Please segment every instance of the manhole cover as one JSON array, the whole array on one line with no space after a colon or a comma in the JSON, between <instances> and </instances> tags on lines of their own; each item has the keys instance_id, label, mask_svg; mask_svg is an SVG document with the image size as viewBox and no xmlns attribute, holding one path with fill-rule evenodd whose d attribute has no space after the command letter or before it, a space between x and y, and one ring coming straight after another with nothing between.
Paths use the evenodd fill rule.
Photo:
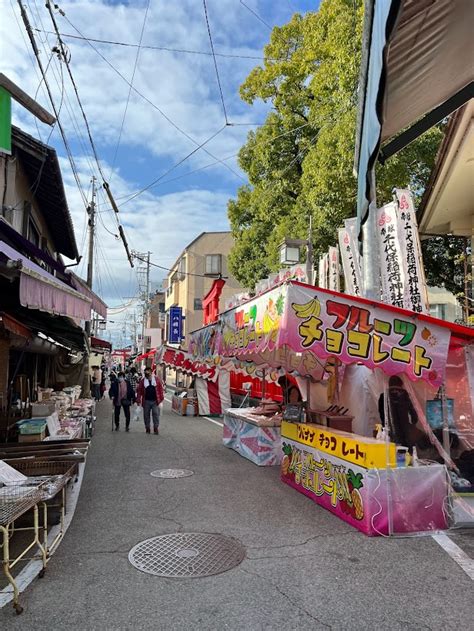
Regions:
<instances>
[{"instance_id":1,"label":"manhole cover","mask_svg":"<svg viewBox=\"0 0 474 631\"><path fill-rule=\"evenodd\" d=\"M199 533L176 533L155 537L141 542L132 548L128 557L131 564L137 569L143 572L158 576L179 578L212 576L229 570L240 564L245 556L245 549L239 541L231 537L217 534Z\"/></svg>"},{"instance_id":2,"label":"manhole cover","mask_svg":"<svg viewBox=\"0 0 474 631\"><path fill-rule=\"evenodd\" d=\"M158 470L151 472L151 476L161 478L168 478L166 479L174 478L178 478L191 476L195 473L191 470L179 469L161 469L163 470Z\"/></svg>"}]
</instances>

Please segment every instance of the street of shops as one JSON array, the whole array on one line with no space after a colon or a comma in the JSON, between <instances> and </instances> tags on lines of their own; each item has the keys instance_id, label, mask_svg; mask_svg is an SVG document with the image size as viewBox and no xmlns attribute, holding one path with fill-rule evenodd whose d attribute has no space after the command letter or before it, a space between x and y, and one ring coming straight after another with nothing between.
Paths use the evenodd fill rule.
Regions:
<instances>
[{"instance_id":1,"label":"street of shops","mask_svg":"<svg viewBox=\"0 0 474 631\"><path fill-rule=\"evenodd\" d=\"M23 595L24 615L16 617L9 605L0 611L0 627L11 629L164 629L361 629L446 629L469 628L472 623L470 578L430 536L402 538L367 537L281 482L279 467L258 467L222 445L222 429L214 419L177 416L166 403L159 436L145 434L141 421L132 424L130 433L111 431L111 403L107 400L98 404L96 432L89 451L83 484L74 518L65 537L49 564L45 578L33 582ZM246 548L246 557L241 564L228 572L206 578L164 579L137 571L128 561L129 550L140 541L163 534L180 532L219 533L237 538ZM149 473L162 468L191 469L195 475L179 479L156 479Z\"/></svg>"}]
</instances>

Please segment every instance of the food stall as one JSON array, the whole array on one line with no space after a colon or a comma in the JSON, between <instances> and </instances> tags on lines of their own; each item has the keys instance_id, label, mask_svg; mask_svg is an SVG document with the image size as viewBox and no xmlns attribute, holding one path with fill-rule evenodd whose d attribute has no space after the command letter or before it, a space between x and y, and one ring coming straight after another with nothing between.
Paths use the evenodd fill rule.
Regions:
<instances>
[{"instance_id":1,"label":"food stall","mask_svg":"<svg viewBox=\"0 0 474 631\"><path fill-rule=\"evenodd\" d=\"M446 528L451 480L463 480L459 456L471 453L474 441L472 352L474 333L471 329L383 304L294 282L287 282L244 304L221 314L219 322L193 333L190 350L194 358L219 363L231 358L252 363L262 369L290 373L297 377L303 401L296 416L288 409L275 415L282 428L274 428L273 446L282 444L282 480L369 535ZM255 416L255 411L228 410L225 416L224 442L228 442L229 422L237 416ZM236 430L236 444L245 439L249 423L242 423ZM393 414L396 395L410 411ZM450 442L454 434L458 438L457 454L452 453ZM403 425L404 414L409 420L407 429ZM437 426L439 413L442 417L441 428ZM258 439L251 442L258 452Z\"/></svg>"},{"instance_id":2,"label":"food stall","mask_svg":"<svg viewBox=\"0 0 474 631\"><path fill-rule=\"evenodd\" d=\"M223 367L213 363L196 361L187 352L163 345L158 350L155 357L155 364L161 365L190 376L191 384L189 388L182 387L176 387L172 395L172 410L181 415L195 416L200 415L219 415L230 406L230 399L229 372Z\"/></svg>"}]
</instances>

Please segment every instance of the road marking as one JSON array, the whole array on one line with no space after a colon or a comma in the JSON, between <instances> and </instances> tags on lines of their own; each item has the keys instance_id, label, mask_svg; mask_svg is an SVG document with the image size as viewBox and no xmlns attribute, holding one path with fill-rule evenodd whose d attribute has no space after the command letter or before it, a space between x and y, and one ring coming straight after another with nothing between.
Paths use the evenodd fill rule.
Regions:
<instances>
[{"instance_id":1,"label":"road marking","mask_svg":"<svg viewBox=\"0 0 474 631\"><path fill-rule=\"evenodd\" d=\"M214 419L212 419L206 416L201 416L200 418L207 420L212 423L221 427L223 427L223 423L220 422ZM166 401L171 404L172 402L171 400L166 397L165 396L165 401Z\"/></svg>"},{"instance_id":2,"label":"road marking","mask_svg":"<svg viewBox=\"0 0 474 631\"><path fill-rule=\"evenodd\" d=\"M474 579L474 561L455 543L450 538L450 537L444 534L435 534L431 536L445 551L465 572L473 581Z\"/></svg>"},{"instance_id":3,"label":"road marking","mask_svg":"<svg viewBox=\"0 0 474 631\"><path fill-rule=\"evenodd\" d=\"M223 423L220 422L214 419L212 419L206 416L202 416L201 418L205 419L212 423L221 427L223 427Z\"/></svg>"}]
</instances>

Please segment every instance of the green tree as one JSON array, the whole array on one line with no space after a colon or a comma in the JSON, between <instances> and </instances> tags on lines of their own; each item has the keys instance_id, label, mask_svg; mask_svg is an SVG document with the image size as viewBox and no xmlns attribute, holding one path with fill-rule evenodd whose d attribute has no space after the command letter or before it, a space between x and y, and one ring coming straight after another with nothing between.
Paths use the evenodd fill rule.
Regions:
<instances>
[{"instance_id":1,"label":"green tree","mask_svg":"<svg viewBox=\"0 0 474 631\"><path fill-rule=\"evenodd\" d=\"M321 254L336 242L337 228L341 226L344 219L355 215L357 186L353 171L358 82L361 52L363 9L361 0L323 0L318 13L296 14L288 24L273 29L270 40L264 51L264 63L252 70L241 88L241 98L251 105L260 99L273 107L265 122L258 130L250 132L246 143L239 152L239 164L248 176L249 184L240 188L236 198L229 202L228 214L236 245L230 255L230 269L242 284L252 288L259 279L279 268L278 245L284 237L302 238L306 237L309 215L313 217L315 254ZM435 127L379 168L377 173L378 199L389 201L393 187L411 187L416 195L421 195L430 172L442 132Z\"/></svg>"}]
</instances>

